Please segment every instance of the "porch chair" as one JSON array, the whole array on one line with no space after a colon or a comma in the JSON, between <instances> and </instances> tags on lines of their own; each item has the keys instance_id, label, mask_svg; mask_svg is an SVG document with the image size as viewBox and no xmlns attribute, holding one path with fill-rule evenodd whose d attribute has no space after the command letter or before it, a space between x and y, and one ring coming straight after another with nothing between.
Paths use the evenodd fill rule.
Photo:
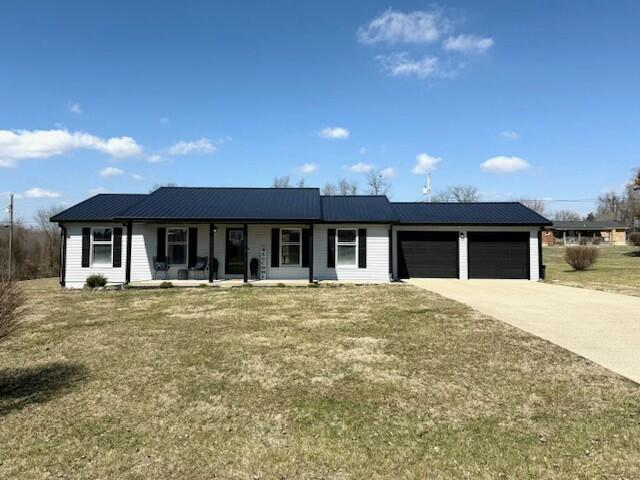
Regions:
<instances>
[{"instance_id":1,"label":"porch chair","mask_svg":"<svg viewBox=\"0 0 640 480\"><path fill-rule=\"evenodd\" d=\"M167 260L160 260L155 255L153 258L153 263L154 273L153 278L155 281L158 277L158 272L164 272L164 279L167 280L168 276L169 266Z\"/></svg>"},{"instance_id":2,"label":"porch chair","mask_svg":"<svg viewBox=\"0 0 640 480\"><path fill-rule=\"evenodd\" d=\"M208 257L196 257L196 261L195 265L189 268L189 271L194 272L194 275L195 279L199 279L198 276L198 272L204 272L206 270L208 261Z\"/></svg>"}]
</instances>

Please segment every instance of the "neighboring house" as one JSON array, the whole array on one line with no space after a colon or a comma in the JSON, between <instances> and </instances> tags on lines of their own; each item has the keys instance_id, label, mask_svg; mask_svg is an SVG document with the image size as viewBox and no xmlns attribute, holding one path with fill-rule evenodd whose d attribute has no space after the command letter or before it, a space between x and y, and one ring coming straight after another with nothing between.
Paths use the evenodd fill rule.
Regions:
<instances>
[{"instance_id":1,"label":"neighboring house","mask_svg":"<svg viewBox=\"0 0 640 480\"><path fill-rule=\"evenodd\" d=\"M321 196L317 188L206 188L164 187L145 195L113 194L96 195L52 217L63 228L61 286L80 289L89 275L97 273L105 275L110 283L118 284L162 278L172 279L194 278L193 267L206 265L201 278L209 280L238 278L247 281L252 278L275 280L335 280L362 283L383 283L397 278L420 277L489 278L522 278L536 280L540 278L541 252L540 235L543 227L552 224L547 219L519 203L395 203L382 196ZM218 269L208 268L218 263Z\"/></svg>"},{"instance_id":2,"label":"neighboring house","mask_svg":"<svg viewBox=\"0 0 640 480\"><path fill-rule=\"evenodd\" d=\"M552 225L546 228L542 235L543 245L552 245L556 244L567 245L594 244L623 245L627 243L627 233L630 227L616 221L555 221Z\"/></svg>"}]
</instances>

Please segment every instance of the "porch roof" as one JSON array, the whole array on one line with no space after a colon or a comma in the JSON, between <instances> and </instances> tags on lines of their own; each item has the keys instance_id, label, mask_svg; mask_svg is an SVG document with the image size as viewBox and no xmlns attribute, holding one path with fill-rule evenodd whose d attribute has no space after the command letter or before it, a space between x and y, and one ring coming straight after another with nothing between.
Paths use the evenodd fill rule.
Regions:
<instances>
[{"instance_id":1,"label":"porch roof","mask_svg":"<svg viewBox=\"0 0 640 480\"><path fill-rule=\"evenodd\" d=\"M556 230L568 230L591 231L603 231L616 229L617 230L628 230L630 227L619 222L615 221L555 221L549 229Z\"/></svg>"},{"instance_id":2,"label":"porch roof","mask_svg":"<svg viewBox=\"0 0 640 480\"><path fill-rule=\"evenodd\" d=\"M188 220L245 221L274 221L283 220L318 221L321 217L320 197L318 188L208 188L162 187L147 196L141 201L117 215L117 219L126 220Z\"/></svg>"}]
</instances>

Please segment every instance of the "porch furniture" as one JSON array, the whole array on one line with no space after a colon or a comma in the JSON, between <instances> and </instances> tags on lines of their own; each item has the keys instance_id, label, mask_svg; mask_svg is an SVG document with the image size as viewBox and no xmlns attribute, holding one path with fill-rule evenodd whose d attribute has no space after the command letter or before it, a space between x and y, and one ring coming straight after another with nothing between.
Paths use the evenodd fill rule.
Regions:
<instances>
[{"instance_id":1,"label":"porch furniture","mask_svg":"<svg viewBox=\"0 0 640 480\"><path fill-rule=\"evenodd\" d=\"M164 279L166 280L168 277L168 272L169 268L168 263L166 260L158 260L158 258L154 256L153 259L154 276L152 278L157 279L159 271L160 272L164 272Z\"/></svg>"},{"instance_id":2,"label":"porch furniture","mask_svg":"<svg viewBox=\"0 0 640 480\"><path fill-rule=\"evenodd\" d=\"M186 269L179 269L177 272L177 279L180 280L188 280L188 270Z\"/></svg>"},{"instance_id":3,"label":"porch furniture","mask_svg":"<svg viewBox=\"0 0 640 480\"><path fill-rule=\"evenodd\" d=\"M257 258L252 258L250 262L250 270L251 278L253 279L257 279L258 277L259 262Z\"/></svg>"},{"instance_id":4,"label":"porch furniture","mask_svg":"<svg viewBox=\"0 0 640 480\"><path fill-rule=\"evenodd\" d=\"M204 274L205 271L207 267L208 258L206 257L196 257L196 261L195 265L189 268L190 272L194 272L194 278L199 280L198 276L199 278L198 272L202 272Z\"/></svg>"}]
</instances>

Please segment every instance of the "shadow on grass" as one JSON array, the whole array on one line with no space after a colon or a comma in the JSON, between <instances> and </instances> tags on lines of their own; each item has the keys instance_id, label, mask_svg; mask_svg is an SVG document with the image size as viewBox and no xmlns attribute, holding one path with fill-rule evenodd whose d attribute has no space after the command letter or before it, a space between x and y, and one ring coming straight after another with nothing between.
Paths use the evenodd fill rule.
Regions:
<instances>
[{"instance_id":1,"label":"shadow on grass","mask_svg":"<svg viewBox=\"0 0 640 480\"><path fill-rule=\"evenodd\" d=\"M74 363L61 363L57 362L36 367L16 369L8 369L0 370L0 418L14 410L19 410L32 403L44 403L69 391L87 377L88 371L84 366Z\"/></svg>"},{"instance_id":2,"label":"shadow on grass","mask_svg":"<svg viewBox=\"0 0 640 480\"><path fill-rule=\"evenodd\" d=\"M625 252L623 254L624 256L633 257L640 257L640 248L637 249L637 250Z\"/></svg>"}]
</instances>

